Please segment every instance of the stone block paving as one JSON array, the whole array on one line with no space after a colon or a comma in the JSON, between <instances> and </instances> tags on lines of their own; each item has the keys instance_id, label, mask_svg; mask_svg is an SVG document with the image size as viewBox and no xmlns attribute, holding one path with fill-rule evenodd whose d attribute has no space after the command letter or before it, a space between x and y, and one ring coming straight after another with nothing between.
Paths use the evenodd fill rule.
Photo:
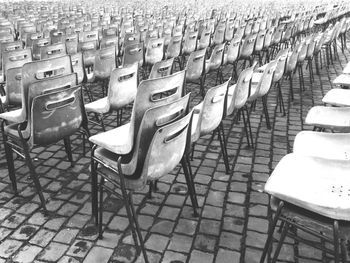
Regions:
<instances>
[{"instance_id":1,"label":"stone block paving","mask_svg":"<svg viewBox=\"0 0 350 263\"><path fill-rule=\"evenodd\" d=\"M348 49L344 54L338 48L339 57L331 66L320 69L320 75L315 75L315 82L310 84L308 71L304 70L306 90L300 94L298 75L293 76L294 102L289 97L289 81L283 81L283 96L287 112L283 117L276 105L276 91L272 90L268 98L268 110L271 118L272 130L267 129L261 101L257 102L256 109L251 114L251 119L255 149L248 147L243 127L243 122L233 123L232 117L227 117L224 122L231 173L226 175L218 139L209 135L200 139L195 149L192 166L200 208L198 217L193 217L190 199L186 193L185 179L182 169L178 167L160 180L158 190L150 200L147 196L148 188L136 193L134 199L139 216L139 221L151 262L227 263L258 262L267 235L269 198L263 191L264 184L279 160L286 154L292 151L294 137L299 131L313 129L304 124L306 114L312 106L322 104L321 100L324 94L333 87L332 80L340 73L350 57ZM36 148L33 152L34 162L43 187L49 213L43 214L25 163L17 157L15 163L19 196L13 196L7 170L3 145L0 150L2 158L0 169L0 262L57 262L61 263L88 262L144 262L133 242L125 209L122 201L109 194L104 195L104 238L99 240L91 216L90 179L90 151L83 155L82 138L79 134L71 138L75 164L72 168L66 157L63 142L44 148ZM321 262L322 256L321 252L299 244L299 262ZM281 262L294 262L292 241L288 241L282 250L280 257ZM192 93L191 106L196 105L201 99L197 86L193 84L187 86ZM105 121L108 129L115 127L116 115L112 115ZM207 78L206 87L215 86L215 72ZM91 133L95 134L103 130L98 125L90 125ZM224 70L225 79L229 78L232 69L229 65ZM131 106L124 115L125 122L129 118ZM100 87L94 86L95 93Z\"/></svg>"}]
</instances>

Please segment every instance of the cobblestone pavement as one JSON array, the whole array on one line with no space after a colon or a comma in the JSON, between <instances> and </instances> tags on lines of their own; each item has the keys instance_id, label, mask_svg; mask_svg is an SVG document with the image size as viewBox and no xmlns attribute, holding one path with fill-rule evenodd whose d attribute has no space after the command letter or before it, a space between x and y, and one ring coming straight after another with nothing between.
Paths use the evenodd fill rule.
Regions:
<instances>
[{"instance_id":1,"label":"cobblestone pavement","mask_svg":"<svg viewBox=\"0 0 350 263\"><path fill-rule=\"evenodd\" d=\"M189 198L185 193L185 181L182 169L178 168L160 180L158 192L150 199L145 196L149 188L135 194L134 199L139 215L138 219L144 235L151 262L194 262L201 263L218 262L223 263L258 262L266 238L267 228L268 197L263 191L264 183L275 166L284 155L292 151L293 141L298 131L313 129L303 124L305 117L309 109L315 105L321 105L321 99L326 92L332 88L332 80L340 73L350 57L348 49L344 54L338 49L339 58L329 68L323 67L311 86L308 71L304 70L306 90L300 94L298 75L293 76L294 102L289 97L289 83L286 79L283 83L283 95L287 111L286 117L282 115L276 105L276 93L273 89L268 98L268 108L271 119L272 129L268 131L262 112L262 106L260 100L251 115L252 126L255 143L255 150L248 148L242 122L235 124L229 116L225 119L224 126L228 141L228 153L232 172L226 175L218 139L209 135L202 138L196 146L192 165L200 208L200 217L193 217ZM90 151L83 156L81 136L72 137L73 156L76 161L74 168L69 166L62 143L45 148L35 148L33 155L50 214L43 214L25 163L17 157L15 164L18 182L19 196L14 196L11 189L4 154L4 148L1 144L0 193L0 262L136 262L143 261L132 240L125 209L122 202L109 194L105 194L104 211L104 239L98 239L91 218L89 159ZM321 252L299 244L299 262L321 262ZM282 249L280 260L294 263L292 244L290 240ZM192 93L191 106L197 104L200 99L197 86L192 84L188 86ZM215 75L211 74L205 85L210 87L215 85ZM112 128L115 122L115 115L108 118L107 127ZM90 126L92 135L100 132L101 128L97 126ZM230 76L231 66L224 70L226 80Z\"/></svg>"}]
</instances>

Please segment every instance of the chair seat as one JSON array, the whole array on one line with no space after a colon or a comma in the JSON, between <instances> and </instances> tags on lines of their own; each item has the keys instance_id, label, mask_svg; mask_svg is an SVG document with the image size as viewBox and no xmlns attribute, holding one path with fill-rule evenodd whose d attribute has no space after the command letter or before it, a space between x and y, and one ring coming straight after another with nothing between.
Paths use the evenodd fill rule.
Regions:
<instances>
[{"instance_id":1,"label":"chair seat","mask_svg":"<svg viewBox=\"0 0 350 263\"><path fill-rule=\"evenodd\" d=\"M349 61L343 70L342 73L345 74L350 74L350 63Z\"/></svg>"},{"instance_id":2,"label":"chair seat","mask_svg":"<svg viewBox=\"0 0 350 263\"><path fill-rule=\"evenodd\" d=\"M303 155L314 156L330 159L346 160L350 160L350 133L328 133L308 131L300 131L297 135L294 141L293 152L294 153Z\"/></svg>"},{"instance_id":3,"label":"chair seat","mask_svg":"<svg viewBox=\"0 0 350 263\"><path fill-rule=\"evenodd\" d=\"M328 92L327 92L325 96L323 97L322 102L336 106L344 106L349 107L350 105L350 90L344 89L333 89Z\"/></svg>"},{"instance_id":4,"label":"chair seat","mask_svg":"<svg viewBox=\"0 0 350 263\"><path fill-rule=\"evenodd\" d=\"M255 84L259 83L263 75L263 72L254 72L252 76L251 83L251 84ZM252 95L252 92L251 93Z\"/></svg>"},{"instance_id":5,"label":"chair seat","mask_svg":"<svg viewBox=\"0 0 350 263\"><path fill-rule=\"evenodd\" d=\"M130 153L133 147L133 139L134 135L129 131L132 130L130 123L126 123L128 124L123 125L111 130L104 132L98 134L90 137L89 140L93 143L110 151L116 154L124 155Z\"/></svg>"},{"instance_id":6,"label":"chair seat","mask_svg":"<svg viewBox=\"0 0 350 263\"><path fill-rule=\"evenodd\" d=\"M0 114L0 119L3 119L9 122L16 123L20 123L25 121L25 119L22 115L22 109L16 109L16 110L5 112Z\"/></svg>"},{"instance_id":7,"label":"chair seat","mask_svg":"<svg viewBox=\"0 0 350 263\"><path fill-rule=\"evenodd\" d=\"M288 154L280 161L271 175L265 185L265 191L275 197L279 199L319 214L333 219L349 221L350 208L350 204L348 195L350 190L350 177L348 173L350 166L350 162L341 160L332 160L316 157L305 156L294 154Z\"/></svg>"},{"instance_id":8,"label":"chair seat","mask_svg":"<svg viewBox=\"0 0 350 263\"><path fill-rule=\"evenodd\" d=\"M350 86L350 74L342 74L338 76L333 80L333 84L338 85L346 86Z\"/></svg>"},{"instance_id":9,"label":"chair seat","mask_svg":"<svg viewBox=\"0 0 350 263\"><path fill-rule=\"evenodd\" d=\"M311 108L308 113L305 120L306 124L324 128L326 128L340 132L350 132L350 107L334 107L316 106Z\"/></svg>"},{"instance_id":10,"label":"chair seat","mask_svg":"<svg viewBox=\"0 0 350 263\"><path fill-rule=\"evenodd\" d=\"M118 161L119 155L107 150L106 149L102 147L98 147L95 151L95 158L96 158L100 160L107 165L114 169L118 171ZM139 179L133 179L129 177L129 178L125 175L125 171L123 171L124 176L125 180L126 186L129 189L136 190L141 189L144 185L145 187L145 183L143 180ZM120 178L118 174L114 173L109 169L105 168L103 166L99 168L99 172L103 173L108 179L109 180L113 182L119 182Z\"/></svg>"},{"instance_id":11,"label":"chair seat","mask_svg":"<svg viewBox=\"0 0 350 263\"><path fill-rule=\"evenodd\" d=\"M11 124L4 127L4 131L7 135L11 135L13 137L20 139L18 131L18 123L13 123L15 124ZM30 136L30 131L26 129L21 131L24 139L28 139Z\"/></svg>"},{"instance_id":12,"label":"chair seat","mask_svg":"<svg viewBox=\"0 0 350 263\"><path fill-rule=\"evenodd\" d=\"M87 104L85 104L85 108L87 112L92 112L102 114L108 113L110 109L109 102L108 104L108 99L109 98L105 97L94 101Z\"/></svg>"}]
</instances>

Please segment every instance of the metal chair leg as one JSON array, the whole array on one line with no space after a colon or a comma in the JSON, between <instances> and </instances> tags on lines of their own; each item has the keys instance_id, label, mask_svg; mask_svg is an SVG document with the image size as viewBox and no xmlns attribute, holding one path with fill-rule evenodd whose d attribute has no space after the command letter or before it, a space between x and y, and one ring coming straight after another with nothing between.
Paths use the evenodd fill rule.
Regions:
<instances>
[{"instance_id":1,"label":"metal chair leg","mask_svg":"<svg viewBox=\"0 0 350 263\"><path fill-rule=\"evenodd\" d=\"M71 138L67 137L65 138L64 139L64 143L65 149L68 159L71 163L71 167L75 166L74 165L72 154L71 145L70 139Z\"/></svg>"},{"instance_id":2,"label":"metal chair leg","mask_svg":"<svg viewBox=\"0 0 350 263\"><path fill-rule=\"evenodd\" d=\"M196 208L198 208L198 202L196 196L195 189L193 183L193 182L190 178L190 172L189 172L187 163L185 157L186 159L185 154L181 160L181 164L184 171L184 173L188 189L195 217L199 216Z\"/></svg>"},{"instance_id":3,"label":"metal chair leg","mask_svg":"<svg viewBox=\"0 0 350 263\"><path fill-rule=\"evenodd\" d=\"M227 152L226 143L223 126L222 121L218 127L218 134L221 148L224 161L226 172L228 175L230 172L230 170L228 157Z\"/></svg>"},{"instance_id":4,"label":"metal chair leg","mask_svg":"<svg viewBox=\"0 0 350 263\"><path fill-rule=\"evenodd\" d=\"M102 229L103 221L103 187L105 179L101 176L99 185L98 190L99 188L99 212L98 223L99 221L98 227L99 239L102 239L103 237Z\"/></svg>"},{"instance_id":5,"label":"metal chair leg","mask_svg":"<svg viewBox=\"0 0 350 263\"><path fill-rule=\"evenodd\" d=\"M272 263L278 262L277 261L278 257L283 244L286 236L290 227L290 224L286 222L283 228L283 230L281 234L280 239L276 248L276 250L273 258L272 259Z\"/></svg>"},{"instance_id":6,"label":"metal chair leg","mask_svg":"<svg viewBox=\"0 0 350 263\"><path fill-rule=\"evenodd\" d=\"M334 238L334 261L335 263L339 263L340 262L339 251L339 225L337 220L334 220L333 228Z\"/></svg>"},{"instance_id":7,"label":"metal chair leg","mask_svg":"<svg viewBox=\"0 0 350 263\"><path fill-rule=\"evenodd\" d=\"M244 124L244 127L246 135L248 147L251 147L250 139L250 135L249 133L247 124L245 116L244 111L243 109L240 109L240 113L241 112Z\"/></svg>"},{"instance_id":8,"label":"metal chair leg","mask_svg":"<svg viewBox=\"0 0 350 263\"><path fill-rule=\"evenodd\" d=\"M8 140L8 136L5 134L4 129L4 123L2 123L2 130L4 146L5 150L5 154L6 158L8 171L10 180L12 185L12 188L15 194L17 194L17 184L16 180L14 164L13 155L11 147L7 142Z\"/></svg>"}]
</instances>

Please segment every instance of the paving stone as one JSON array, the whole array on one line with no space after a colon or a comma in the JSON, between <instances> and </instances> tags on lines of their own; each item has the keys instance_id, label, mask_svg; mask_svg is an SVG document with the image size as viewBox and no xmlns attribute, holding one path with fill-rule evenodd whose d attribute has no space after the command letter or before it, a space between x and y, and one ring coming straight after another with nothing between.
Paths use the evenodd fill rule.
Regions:
<instances>
[{"instance_id":1,"label":"paving stone","mask_svg":"<svg viewBox=\"0 0 350 263\"><path fill-rule=\"evenodd\" d=\"M76 259L72 257L68 256L64 256L57 262L60 263L78 263L80 262Z\"/></svg>"},{"instance_id":2,"label":"paving stone","mask_svg":"<svg viewBox=\"0 0 350 263\"><path fill-rule=\"evenodd\" d=\"M180 219L175 229L175 232L182 233L188 235L192 235L195 233L197 226L198 223L196 221L185 219Z\"/></svg>"},{"instance_id":3,"label":"paving stone","mask_svg":"<svg viewBox=\"0 0 350 263\"><path fill-rule=\"evenodd\" d=\"M55 232L45 229L40 229L35 235L35 236L31 238L29 242L32 244L42 247L44 247L48 245L48 244L56 234Z\"/></svg>"},{"instance_id":4,"label":"paving stone","mask_svg":"<svg viewBox=\"0 0 350 263\"><path fill-rule=\"evenodd\" d=\"M42 248L34 245L27 245L25 246L19 250L19 251L13 258L13 260L14 262L29 263L33 262L35 258L42 250Z\"/></svg>"},{"instance_id":5,"label":"paving stone","mask_svg":"<svg viewBox=\"0 0 350 263\"><path fill-rule=\"evenodd\" d=\"M18 227L26 218L25 216L15 213L8 217L3 221L1 225L8 228L14 229Z\"/></svg>"},{"instance_id":6,"label":"paving stone","mask_svg":"<svg viewBox=\"0 0 350 263\"><path fill-rule=\"evenodd\" d=\"M63 224L67 219L68 218L62 217L58 217L60 218L55 218L48 220L44 226L49 229L54 230L58 231L56 230L60 229Z\"/></svg>"},{"instance_id":7,"label":"paving stone","mask_svg":"<svg viewBox=\"0 0 350 263\"><path fill-rule=\"evenodd\" d=\"M46 261L57 262L63 255L65 253L69 246L62 244L54 242L52 242L39 254L38 259Z\"/></svg>"},{"instance_id":8,"label":"paving stone","mask_svg":"<svg viewBox=\"0 0 350 263\"><path fill-rule=\"evenodd\" d=\"M151 232L158 233L164 235L170 235L170 234L173 230L174 226L174 222L167 220L159 220L159 221L155 223L151 229Z\"/></svg>"},{"instance_id":9,"label":"paving stone","mask_svg":"<svg viewBox=\"0 0 350 263\"><path fill-rule=\"evenodd\" d=\"M193 250L190 257L189 263L199 263L197 262L206 263L210 263L214 262L214 255L209 253L202 252L197 250Z\"/></svg>"},{"instance_id":10,"label":"paving stone","mask_svg":"<svg viewBox=\"0 0 350 263\"><path fill-rule=\"evenodd\" d=\"M23 243L20 241L9 239L7 239L1 243L0 246L0 257L7 258L8 258L12 255L21 247Z\"/></svg>"},{"instance_id":11,"label":"paving stone","mask_svg":"<svg viewBox=\"0 0 350 263\"><path fill-rule=\"evenodd\" d=\"M238 252L222 249L219 249L215 262L226 263L239 263L240 261L240 253Z\"/></svg>"},{"instance_id":12,"label":"paving stone","mask_svg":"<svg viewBox=\"0 0 350 263\"><path fill-rule=\"evenodd\" d=\"M162 263L172 263L176 262L178 263L182 262L185 263L187 259L186 255L179 253L178 253L171 251L166 251L162 260Z\"/></svg>"},{"instance_id":13,"label":"paving stone","mask_svg":"<svg viewBox=\"0 0 350 263\"><path fill-rule=\"evenodd\" d=\"M196 237L194 245L195 248L199 250L211 252L214 252L215 246L217 239L213 236L198 234Z\"/></svg>"},{"instance_id":14,"label":"paving stone","mask_svg":"<svg viewBox=\"0 0 350 263\"><path fill-rule=\"evenodd\" d=\"M164 206L161 211L159 215L160 219L161 218L172 220L176 220L180 212L180 209L178 208L166 206Z\"/></svg>"},{"instance_id":15,"label":"paving stone","mask_svg":"<svg viewBox=\"0 0 350 263\"><path fill-rule=\"evenodd\" d=\"M202 219L200 223L200 227L199 231L202 233L211 235L215 235L218 236L220 231L221 222L216 220L214 220Z\"/></svg>"},{"instance_id":16,"label":"paving stone","mask_svg":"<svg viewBox=\"0 0 350 263\"><path fill-rule=\"evenodd\" d=\"M110 248L114 248L117 246L120 239L122 235L117 233L112 232L104 231L103 236L103 238L98 240L96 244L99 246Z\"/></svg>"},{"instance_id":17,"label":"paving stone","mask_svg":"<svg viewBox=\"0 0 350 263\"><path fill-rule=\"evenodd\" d=\"M207 218L220 220L222 217L223 209L219 207L217 207L206 205L203 209L202 217Z\"/></svg>"},{"instance_id":18,"label":"paving stone","mask_svg":"<svg viewBox=\"0 0 350 263\"><path fill-rule=\"evenodd\" d=\"M111 258L112 262L120 262L127 263L132 262L135 260L136 256L136 250L134 246L129 245L125 244L121 244L121 245L117 247L113 254Z\"/></svg>"},{"instance_id":19,"label":"paving stone","mask_svg":"<svg viewBox=\"0 0 350 263\"><path fill-rule=\"evenodd\" d=\"M168 249L171 250L178 252L183 252L188 253L190 250L192 245L193 239L192 237L188 237L188 236L174 234L171 238L170 241L170 245L169 243Z\"/></svg>"},{"instance_id":20,"label":"paving stone","mask_svg":"<svg viewBox=\"0 0 350 263\"><path fill-rule=\"evenodd\" d=\"M125 217L115 216L109 224L108 227L109 229L123 231L129 226L129 222L128 218Z\"/></svg>"},{"instance_id":21,"label":"paving stone","mask_svg":"<svg viewBox=\"0 0 350 263\"><path fill-rule=\"evenodd\" d=\"M97 262L101 263L108 262L108 261L111 256L113 252L113 250L112 249L100 247L96 246L97 247L93 247L88 254L83 262L86 263L93 263Z\"/></svg>"},{"instance_id":22,"label":"paving stone","mask_svg":"<svg viewBox=\"0 0 350 263\"><path fill-rule=\"evenodd\" d=\"M65 229L61 229L59 233L54 237L54 241L63 243L68 244L70 244L77 235L79 231L78 229L64 228Z\"/></svg>"},{"instance_id":23,"label":"paving stone","mask_svg":"<svg viewBox=\"0 0 350 263\"><path fill-rule=\"evenodd\" d=\"M151 250L160 252L164 251L168 244L169 240L169 238L161 235L155 234L151 234L149 238L147 240L145 244L146 248Z\"/></svg>"},{"instance_id":24,"label":"paving stone","mask_svg":"<svg viewBox=\"0 0 350 263\"><path fill-rule=\"evenodd\" d=\"M38 228L38 226L26 225L27 224L23 225L19 228L12 234L12 238L19 240L28 240L37 232Z\"/></svg>"},{"instance_id":25,"label":"paving stone","mask_svg":"<svg viewBox=\"0 0 350 263\"><path fill-rule=\"evenodd\" d=\"M68 251L67 254L68 255L81 258L85 257L92 245L92 242L85 240L76 240L71 246Z\"/></svg>"},{"instance_id":26,"label":"paving stone","mask_svg":"<svg viewBox=\"0 0 350 263\"><path fill-rule=\"evenodd\" d=\"M223 247L228 248L232 250L240 251L241 245L241 236L237 234L228 232L222 232L220 236L220 240L219 245Z\"/></svg>"}]
</instances>

